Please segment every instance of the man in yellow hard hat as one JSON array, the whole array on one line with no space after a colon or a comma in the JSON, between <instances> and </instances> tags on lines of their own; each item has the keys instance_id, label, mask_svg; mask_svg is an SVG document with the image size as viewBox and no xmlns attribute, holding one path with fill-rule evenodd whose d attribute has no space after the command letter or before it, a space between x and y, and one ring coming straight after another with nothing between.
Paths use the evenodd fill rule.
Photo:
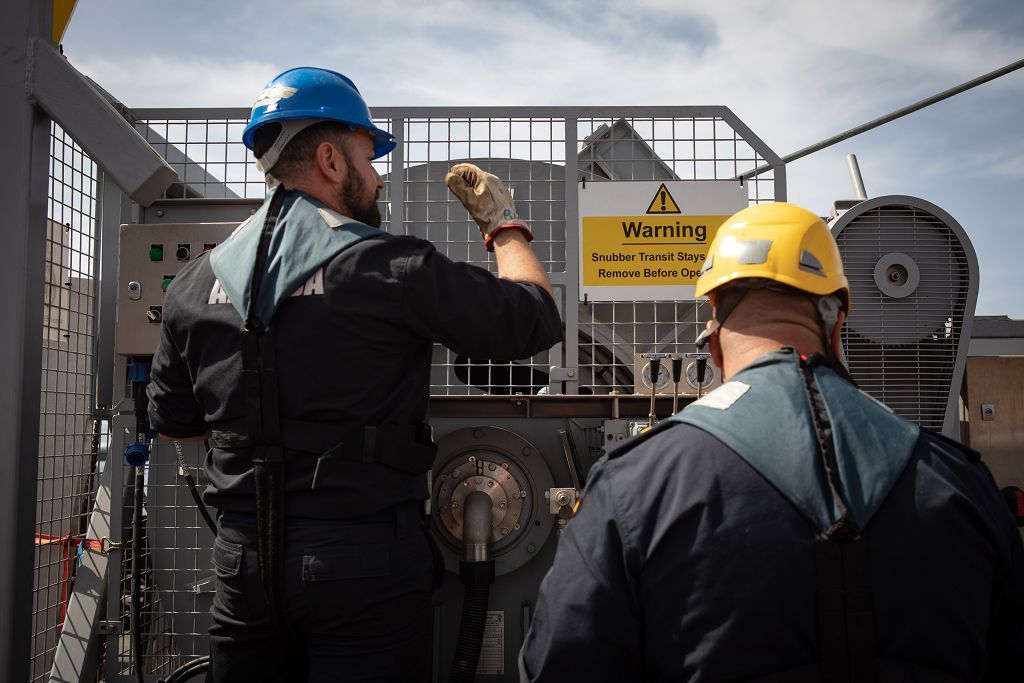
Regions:
<instances>
[{"instance_id":1,"label":"man in yellow hard hat","mask_svg":"<svg viewBox=\"0 0 1024 683\"><path fill-rule=\"evenodd\" d=\"M845 369L839 331L850 308L849 289L835 241L820 218L790 203L772 203L746 208L721 225L695 289L710 300L715 314L697 344L708 345L727 382L662 424L610 454L592 468L579 511L561 538L554 565L542 584L534 619L519 661L523 681L658 681L1021 681L1024 654L1024 550L1007 508L977 453L895 416L887 407L856 389Z\"/></svg>"}]
</instances>

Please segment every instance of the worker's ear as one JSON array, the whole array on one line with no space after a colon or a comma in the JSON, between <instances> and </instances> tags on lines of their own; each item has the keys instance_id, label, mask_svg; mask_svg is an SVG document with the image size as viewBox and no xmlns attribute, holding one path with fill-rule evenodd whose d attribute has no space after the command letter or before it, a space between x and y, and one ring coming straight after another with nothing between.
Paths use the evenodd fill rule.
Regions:
<instances>
[{"instance_id":1,"label":"worker's ear","mask_svg":"<svg viewBox=\"0 0 1024 683\"><path fill-rule=\"evenodd\" d=\"M340 185L345 181L347 174L347 167L344 156L344 151L340 149L330 142L324 141L317 146L315 153L315 165L317 172L333 185Z\"/></svg>"},{"instance_id":2,"label":"worker's ear","mask_svg":"<svg viewBox=\"0 0 1024 683\"><path fill-rule=\"evenodd\" d=\"M841 332L846 318L846 314L844 311L840 310L837 315L836 324L833 330L830 342L837 358L843 359L845 356L843 352L841 337Z\"/></svg>"},{"instance_id":3,"label":"worker's ear","mask_svg":"<svg viewBox=\"0 0 1024 683\"><path fill-rule=\"evenodd\" d=\"M720 338L720 327L708 340L708 349L711 355L711 359L714 365L721 369L724 369L724 363ZM711 327L714 323L714 319L707 321L707 327Z\"/></svg>"}]
</instances>

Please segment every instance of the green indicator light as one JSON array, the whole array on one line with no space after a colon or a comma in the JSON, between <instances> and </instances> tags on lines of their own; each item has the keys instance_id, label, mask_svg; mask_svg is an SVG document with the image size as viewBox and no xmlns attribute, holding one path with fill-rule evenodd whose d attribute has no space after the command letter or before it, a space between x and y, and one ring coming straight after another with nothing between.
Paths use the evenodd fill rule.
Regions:
<instances>
[{"instance_id":1,"label":"green indicator light","mask_svg":"<svg viewBox=\"0 0 1024 683\"><path fill-rule=\"evenodd\" d=\"M166 292L173 279L174 278L169 278L165 277L162 282L161 288L163 292Z\"/></svg>"},{"instance_id":2,"label":"green indicator light","mask_svg":"<svg viewBox=\"0 0 1024 683\"><path fill-rule=\"evenodd\" d=\"M163 244L154 244L150 246L149 255L149 259L154 262L163 261Z\"/></svg>"}]
</instances>

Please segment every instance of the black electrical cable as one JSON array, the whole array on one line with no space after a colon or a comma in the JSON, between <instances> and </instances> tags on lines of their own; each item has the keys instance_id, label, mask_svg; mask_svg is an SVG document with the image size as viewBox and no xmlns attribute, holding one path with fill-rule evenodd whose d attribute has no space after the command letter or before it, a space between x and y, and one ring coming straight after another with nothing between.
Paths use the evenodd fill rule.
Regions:
<instances>
[{"instance_id":1,"label":"black electrical cable","mask_svg":"<svg viewBox=\"0 0 1024 683\"><path fill-rule=\"evenodd\" d=\"M189 679L197 675L206 673L210 667L210 657L206 655L197 658L186 663L174 671L165 678L158 679L156 683L183 683Z\"/></svg>"},{"instance_id":2,"label":"black electrical cable","mask_svg":"<svg viewBox=\"0 0 1024 683\"><path fill-rule=\"evenodd\" d=\"M186 471L185 476L186 482L189 487L192 497L211 532L216 533L216 524L202 500L196 484L190 472Z\"/></svg>"},{"instance_id":3,"label":"black electrical cable","mask_svg":"<svg viewBox=\"0 0 1024 683\"><path fill-rule=\"evenodd\" d=\"M133 661L137 682L144 683L143 667L142 600L141 580L143 556L143 521L142 516L145 479L145 466L135 466L134 471L134 499L131 577L131 623L133 650Z\"/></svg>"},{"instance_id":4,"label":"black electrical cable","mask_svg":"<svg viewBox=\"0 0 1024 683\"><path fill-rule=\"evenodd\" d=\"M184 477L189 488L192 498L210 530L215 535L217 534L216 525L208 509L203 502L197 486L190 469L184 458L180 441L175 440L174 445L180 472ZM204 439L203 442L208 453L210 449L209 441Z\"/></svg>"}]
</instances>

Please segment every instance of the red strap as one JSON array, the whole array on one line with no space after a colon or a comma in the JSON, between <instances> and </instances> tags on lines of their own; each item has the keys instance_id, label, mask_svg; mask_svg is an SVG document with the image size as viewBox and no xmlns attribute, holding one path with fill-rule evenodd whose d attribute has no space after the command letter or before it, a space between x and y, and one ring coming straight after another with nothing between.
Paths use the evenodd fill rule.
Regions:
<instances>
[{"instance_id":1,"label":"red strap","mask_svg":"<svg viewBox=\"0 0 1024 683\"><path fill-rule=\"evenodd\" d=\"M488 234L484 241L486 247L488 251L493 251L492 243L495 237L500 231L511 228L515 228L520 231L528 242L533 240L532 230L526 225L521 223L508 223L496 227Z\"/></svg>"},{"instance_id":2,"label":"red strap","mask_svg":"<svg viewBox=\"0 0 1024 683\"><path fill-rule=\"evenodd\" d=\"M36 546L51 545L64 545L76 548L81 547L85 550L95 552L106 553L115 548L120 547L120 544L107 538L101 539L92 539L80 537L75 537L70 535L56 536L44 534L35 534Z\"/></svg>"},{"instance_id":3,"label":"red strap","mask_svg":"<svg viewBox=\"0 0 1024 683\"><path fill-rule=\"evenodd\" d=\"M102 539L73 539L73 545L80 546L85 550L96 552L105 553L109 551L110 547L109 542Z\"/></svg>"},{"instance_id":4,"label":"red strap","mask_svg":"<svg viewBox=\"0 0 1024 683\"><path fill-rule=\"evenodd\" d=\"M1018 518L1024 518L1024 492L1019 489L1015 491L1016 502L1017 504L1017 514Z\"/></svg>"}]
</instances>

